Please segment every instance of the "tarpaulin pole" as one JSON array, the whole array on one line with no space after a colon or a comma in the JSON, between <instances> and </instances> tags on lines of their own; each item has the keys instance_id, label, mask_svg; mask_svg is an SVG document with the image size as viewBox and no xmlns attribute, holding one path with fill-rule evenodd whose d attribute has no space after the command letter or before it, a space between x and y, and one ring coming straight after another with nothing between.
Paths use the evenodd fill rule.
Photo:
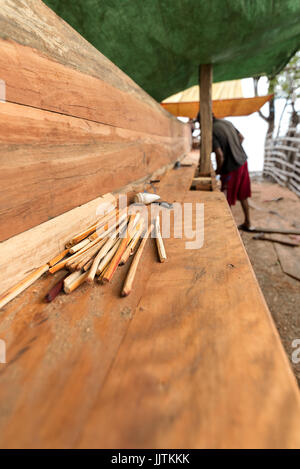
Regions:
<instances>
[{"instance_id":1,"label":"tarpaulin pole","mask_svg":"<svg viewBox=\"0 0 300 469\"><path fill-rule=\"evenodd\" d=\"M200 120L201 134L200 157L199 170L201 175L205 176L210 175L211 169L212 136L212 74L213 68L211 64L205 64L200 66L199 80L200 90Z\"/></svg>"}]
</instances>

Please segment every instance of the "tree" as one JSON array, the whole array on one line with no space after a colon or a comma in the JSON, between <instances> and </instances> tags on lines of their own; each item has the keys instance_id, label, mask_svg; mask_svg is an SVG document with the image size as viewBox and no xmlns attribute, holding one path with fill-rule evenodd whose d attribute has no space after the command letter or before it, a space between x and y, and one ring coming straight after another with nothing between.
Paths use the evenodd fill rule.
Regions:
<instances>
[{"instance_id":1,"label":"tree","mask_svg":"<svg viewBox=\"0 0 300 469\"><path fill-rule=\"evenodd\" d=\"M260 109L258 112L259 116L268 124L267 136L271 134L273 134L275 126L275 96L274 96L273 96L268 103L269 107L268 117L264 115ZM268 92L268 94L272 94L274 95L275 87L275 78L271 79L269 79ZM258 96L258 84L261 77L262 76L258 76L253 78L254 82L254 88L255 96Z\"/></svg>"},{"instance_id":2,"label":"tree","mask_svg":"<svg viewBox=\"0 0 300 469\"><path fill-rule=\"evenodd\" d=\"M282 71L278 73L275 77L269 78L268 93L270 94L274 94L274 98L269 101L269 112L266 117L260 110L259 113L260 117L264 119L268 124L268 128L267 135L273 134L275 126L275 99L280 98L285 99L284 108L279 121L278 134L280 129L280 124L283 116L288 107L291 107L290 122L289 127L295 128L300 121L299 113L296 110L296 101L300 96L300 51L298 51L291 59ZM258 84L261 76L253 77L255 95L258 96Z\"/></svg>"},{"instance_id":3,"label":"tree","mask_svg":"<svg viewBox=\"0 0 300 469\"><path fill-rule=\"evenodd\" d=\"M284 109L281 116L280 123L284 112L289 105L291 109L290 118L290 122L289 127L294 128L300 123L300 118L299 114L296 110L296 100L300 98L300 51L298 51L282 71L282 72L277 75L276 80L275 91L276 97L285 99L285 104ZM278 132L280 129L280 124L279 126Z\"/></svg>"}]
</instances>

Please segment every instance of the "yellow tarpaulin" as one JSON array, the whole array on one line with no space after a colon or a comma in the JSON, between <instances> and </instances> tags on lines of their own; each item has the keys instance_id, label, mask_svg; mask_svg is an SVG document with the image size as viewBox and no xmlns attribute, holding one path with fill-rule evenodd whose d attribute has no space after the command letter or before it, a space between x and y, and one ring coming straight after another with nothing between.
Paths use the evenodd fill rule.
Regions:
<instances>
[{"instance_id":1,"label":"yellow tarpaulin","mask_svg":"<svg viewBox=\"0 0 300 469\"><path fill-rule=\"evenodd\" d=\"M239 116L248 115L258 111L265 103L271 99L272 95L249 98L244 98L242 90L241 80L234 80L218 83L214 83L212 87L213 110L215 117L220 118L231 116ZM196 117L199 110L199 86L194 86L188 89L171 96L163 101L161 104L167 111L176 116L188 117L192 119Z\"/></svg>"},{"instance_id":2,"label":"yellow tarpaulin","mask_svg":"<svg viewBox=\"0 0 300 469\"><path fill-rule=\"evenodd\" d=\"M213 83L212 88L212 99L215 100L237 98L243 97L242 84L241 80L232 80L230 81L221 82L217 83ZM192 102L199 102L199 86L197 85L189 88L185 90L175 94L163 100L163 103L169 103Z\"/></svg>"}]
</instances>

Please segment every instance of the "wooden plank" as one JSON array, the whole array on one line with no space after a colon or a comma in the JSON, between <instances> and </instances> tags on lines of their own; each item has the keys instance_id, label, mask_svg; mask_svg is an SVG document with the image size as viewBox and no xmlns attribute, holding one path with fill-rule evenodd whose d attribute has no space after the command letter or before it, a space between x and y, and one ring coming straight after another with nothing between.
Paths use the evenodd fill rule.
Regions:
<instances>
[{"instance_id":1,"label":"wooden plank","mask_svg":"<svg viewBox=\"0 0 300 469\"><path fill-rule=\"evenodd\" d=\"M278 223L281 226L273 227L256 227L251 229L251 232L258 233L270 233L285 234L289 234L300 235L300 230L298 229L292 228L286 227L288 228L281 228L282 224L279 220Z\"/></svg>"},{"instance_id":2,"label":"wooden plank","mask_svg":"<svg viewBox=\"0 0 300 469\"><path fill-rule=\"evenodd\" d=\"M194 177L193 179L193 183L199 183L197 182L201 183L206 184L204 183L211 184L211 177L205 177L201 176L203 177Z\"/></svg>"},{"instance_id":3,"label":"wooden plank","mask_svg":"<svg viewBox=\"0 0 300 469\"><path fill-rule=\"evenodd\" d=\"M0 104L0 122L2 131L0 137L0 142L4 144L41 144L45 145L66 143L66 144L103 142L136 143L148 142L169 145L176 143L181 142L187 151L189 148L189 143L186 138L185 134L187 129L184 128L185 133L180 136L170 135L159 136L144 132L121 128L77 118L71 116L63 115L13 103L6 102ZM176 159L176 152L172 157Z\"/></svg>"},{"instance_id":4,"label":"wooden plank","mask_svg":"<svg viewBox=\"0 0 300 469\"><path fill-rule=\"evenodd\" d=\"M97 211L109 204L116 205L116 198L111 194L107 194L102 197L99 197L88 203L74 209L18 235L11 238L1 243L0 256L0 294L2 294L8 289L24 278L30 271L46 263L53 257L63 250L66 242L69 241L71 236L78 232L83 228L93 223L97 217Z\"/></svg>"},{"instance_id":5,"label":"wooden plank","mask_svg":"<svg viewBox=\"0 0 300 469\"><path fill-rule=\"evenodd\" d=\"M211 191L212 189L212 178L210 177L194 177L193 180L192 185L195 190L197 190L202 191L200 190Z\"/></svg>"},{"instance_id":6,"label":"wooden plank","mask_svg":"<svg viewBox=\"0 0 300 469\"><path fill-rule=\"evenodd\" d=\"M13 0L2 0L0 15L0 37L7 40L26 46L39 52L40 56L48 57L54 61L71 68L109 83L114 87L122 91L128 92L137 99L146 103L154 109L167 116L167 112L157 109L161 106L114 64L87 41L68 24L59 17L40 0Z\"/></svg>"},{"instance_id":7,"label":"wooden plank","mask_svg":"<svg viewBox=\"0 0 300 469\"><path fill-rule=\"evenodd\" d=\"M210 64L200 65L200 100L201 104L200 109L201 142L199 170L202 175L209 175L211 168L212 137L212 65Z\"/></svg>"},{"instance_id":8,"label":"wooden plank","mask_svg":"<svg viewBox=\"0 0 300 469\"><path fill-rule=\"evenodd\" d=\"M300 281L300 247L295 247L283 245L275 242L274 245L281 267L284 272L294 278ZM295 230L294 228L290 228L290 222L281 219L276 221L278 228L269 228L266 232L270 233L268 237L276 241L277 235L272 233L281 233L298 235L300 234L300 230Z\"/></svg>"},{"instance_id":9,"label":"wooden plank","mask_svg":"<svg viewBox=\"0 0 300 469\"><path fill-rule=\"evenodd\" d=\"M102 194L119 188L131 182L149 175L158 169L181 157L188 148L187 141L183 138L162 137L134 131L121 129L84 120L15 104L8 103L0 105L1 146L0 151L1 172L0 177L0 222L2 226L0 240L6 239L91 200Z\"/></svg>"},{"instance_id":10,"label":"wooden plank","mask_svg":"<svg viewBox=\"0 0 300 469\"><path fill-rule=\"evenodd\" d=\"M210 191L212 190L211 185L212 184L206 185L208 184L198 184L194 186L195 188L195 190L200 191Z\"/></svg>"},{"instance_id":11,"label":"wooden plank","mask_svg":"<svg viewBox=\"0 0 300 469\"><path fill-rule=\"evenodd\" d=\"M127 129L135 130L165 136L177 136L185 133L185 126L169 114L161 112L161 105L154 108L148 104L138 99L128 91L122 91L114 87L109 83L94 77L85 74L49 59L43 56L35 50L10 41L0 40L0 62L1 78L6 84L6 101L39 108Z\"/></svg>"},{"instance_id":12,"label":"wooden plank","mask_svg":"<svg viewBox=\"0 0 300 469\"><path fill-rule=\"evenodd\" d=\"M50 258L55 256L64 249L65 244L72 236L93 223L97 217L96 213L98 208L107 203L115 204L119 192L128 194L128 201L131 202L131 194L141 191L150 190L149 180L158 176L165 179L164 185L168 188L169 182L169 176L164 178L164 173L170 168L170 164L153 173L148 176L123 187L113 195L107 194L39 225L7 240L0 244L0 263L1 267L0 274L0 294L4 293L6 290L14 285L32 270L49 261ZM180 179L177 183L177 189L178 193L188 188L192 178L193 173L195 169L195 165L190 168L181 168L176 171L170 171L170 175L180 175Z\"/></svg>"},{"instance_id":13,"label":"wooden plank","mask_svg":"<svg viewBox=\"0 0 300 469\"><path fill-rule=\"evenodd\" d=\"M84 423L92 410L93 405L114 359L143 294L143 290L151 271L158 259L154 242L148 242L143 255L143 270L136 279L134 289L129 297L121 299L120 294L128 265L117 270L112 285L103 287L97 283L93 286L84 285L70 296L60 295L53 303L47 304L43 302L44 296L57 281L59 275L44 277L1 311L0 336L7 344L7 366L0 367L0 447L76 447ZM183 191L188 191L195 168L191 167L169 172L165 177L161 177L159 191L172 202L174 196L179 201Z\"/></svg>"},{"instance_id":14,"label":"wooden plank","mask_svg":"<svg viewBox=\"0 0 300 469\"><path fill-rule=\"evenodd\" d=\"M162 268L158 263L154 266L133 320L95 403L77 444L80 448L95 447L116 448L300 448L300 408L299 391L278 335L256 280L223 194L212 192L200 194L205 204L205 241L202 249L189 251L184 248L184 240L171 238L165 241L169 261ZM183 202L196 204L200 195L192 192L184 197Z\"/></svg>"},{"instance_id":15,"label":"wooden plank","mask_svg":"<svg viewBox=\"0 0 300 469\"><path fill-rule=\"evenodd\" d=\"M220 180L219 183L216 178L216 174L214 169L213 168L212 163L211 166L211 171L212 185L212 190L215 191L219 191L221 188L221 184Z\"/></svg>"},{"instance_id":16,"label":"wooden plank","mask_svg":"<svg viewBox=\"0 0 300 469\"><path fill-rule=\"evenodd\" d=\"M124 301L120 300L119 295L128 266L124 265L109 288L95 284L91 286L85 284L70 295L60 295L53 303L45 304L43 300L48 291L57 281L57 277L44 277L30 289L17 298L1 312L0 335L7 345L7 358L8 366L0 366L1 397L0 410L0 448L22 447L31 448L74 448L80 435L83 424L90 413L94 402L105 379L112 362L132 319L136 307L143 293L138 288ZM155 252L149 242L148 251L144 253L145 270L139 280L146 282L148 273L155 258Z\"/></svg>"},{"instance_id":17,"label":"wooden plank","mask_svg":"<svg viewBox=\"0 0 300 469\"><path fill-rule=\"evenodd\" d=\"M48 146L44 148L31 146L15 148L15 147L6 148L5 156L16 157L14 163L5 165L1 172L0 182L2 186L1 191L1 212L0 216L2 228L1 232L2 240L22 232L66 211L85 203L110 190L115 190L133 180L149 175L157 168L153 159L151 163L145 157L145 153L151 152L153 157L157 156L157 162L164 163L160 158L163 153L158 153L156 148L152 146L128 145L124 147L111 148L111 152L103 145L75 146ZM20 161L24 161L23 166Z\"/></svg>"},{"instance_id":18,"label":"wooden plank","mask_svg":"<svg viewBox=\"0 0 300 469\"><path fill-rule=\"evenodd\" d=\"M300 241L293 240L292 238L286 235L274 234L271 235L273 236L269 236L264 234L259 234L254 236L253 237L254 240L260 240L273 242L282 244L296 247L300 245Z\"/></svg>"},{"instance_id":19,"label":"wooden plank","mask_svg":"<svg viewBox=\"0 0 300 469\"><path fill-rule=\"evenodd\" d=\"M89 44L39 0L17 1L13 4L8 0L3 0L0 14L0 78L6 85L6 103L0 103L1 146L0 157L2 168L0 186L0 223L2 227L0 241L4 240L103 194L117 189L133 181L142 179L180 157L189 149L190 132L188 128L166 112L128 77Z\"/></svg>"},{"instance_id":20,"label":"wooden plank","mask_svg":"<svg viewBox=\"0 0 300 469\"><path fill-rule=\"evenodd\" d=\"M187 166L197 165L199 161L199 152L197 151L190 151L186 156L181 162L181 165L184 166L186 165Z\"/></svg>"},{"instance_id":21,"label":"wooden plank","mask_svg":"<svg viewBox=\"0 0 300 469\"><path fill-rule=\"evenodd\" d=\"M279 244L275 242L275 247L282 269L285 273L298 280L300 280L300 247L292 247Z\"/></svg>"},{"instance_id":22,"label":"wooden plank","mask_svg":"<svg viewBox=\"0 0 300 469\"><path fill-rule=\"evenodd\" d=\"M223 195L213 192L200 194L205 205L205 239L203 248L197 251L184 249L184 239L165 239L169 262L162 265L156 263L155 243L148 243L143 257L144 269L140 270L132 294L126 298L119 297L127 267L120 269L110 288L84 285L70 297L60 296L53 304L42 304L42 299L56 278L46 277L5 307L1 314L0 335L7 343L7 365L0 369L0 447L53 448L85 447L158 448L207 447L225 448L254 447L299 447L299 392L275 328L262 296ZM159 191L166 200L199 203L199 194L191 193L182 198L182 191L189 187L194 171L192 167L169 172L163 179Z\"/></svg>"}]
</instances>

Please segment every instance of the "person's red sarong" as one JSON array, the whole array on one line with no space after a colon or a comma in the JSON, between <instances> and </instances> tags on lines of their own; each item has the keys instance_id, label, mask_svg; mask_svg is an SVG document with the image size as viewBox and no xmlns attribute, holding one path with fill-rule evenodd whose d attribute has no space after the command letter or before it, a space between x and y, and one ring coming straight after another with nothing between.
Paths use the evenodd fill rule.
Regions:
<instances>
[{"instance_id":1,"label":"person's red sarong","mask_svg":"<svg viewBox=\"0 0 300 469\"><path fill-rule=\"evenodd\" d=\"M235 205L236 200L243 200L251 196L251 187L249 174L248 170L247 161L242 166L235 170L229 173L221 175L222 189L227 199L229 205Z\"/></svg>"}]
</instances>

